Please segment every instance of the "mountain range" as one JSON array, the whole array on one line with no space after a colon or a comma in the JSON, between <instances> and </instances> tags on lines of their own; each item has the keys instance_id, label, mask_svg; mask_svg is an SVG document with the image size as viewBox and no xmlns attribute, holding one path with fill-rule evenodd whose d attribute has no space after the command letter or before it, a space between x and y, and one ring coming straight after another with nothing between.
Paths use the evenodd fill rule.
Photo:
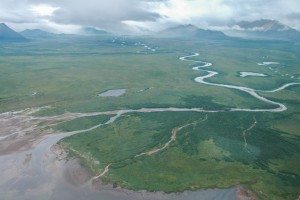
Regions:
<instances>
[{"instance_id":1,"label":"mountain range","mask_svg":"<svg viewBox=\"0 0 300 200\"><path fill-rule=\"evenodd\" d=\"M281 40L291 41L296 40L300 40L300 32L294 29L275 20L261 19L262 20L250 21L241 21L236 23L231 26L233 30L227 31L225 31L225 33L231 36L235 37L239 37L257 39Z\"/></svg>"},{"instance_id":2,"label":"mountain range","mask_svg":"<svg viewBox=\"0 0 300 200\"><path fill-rule=\"evenodd\" d=\"M246 39L278 40L291 41L300 41L300 32L294 29L275 20L261 19L263 20L251 21L241 21L231 25L229 30L223 31L204 30L190 24L186 25L180 25L168 28L154 34L154 36L159 37L184 38L193 38L204 39L221 40L228 39L231 37L240 37ZM44 38L47 39L59 36L65 34L57 34L51 33L38 29L29 30L25 30L19 33L13 30L3 23L0 23L0 41L26 41L26 38L35 39L40 39ZM87 27L82 29L81 34L88 36L97 36L110 35L111 33L95 28L91 27Z\"/></svg>"},{"instance_id":3,"label":"mountain range","mask_svg":"<svg viewBox=\"0 0 300 200\"><path fill-rule=\"evenodd\" d=\"M27 29L18 33L22 34L21 35L27 38L48 38L55 37L57 34L52 33L48 32L38 29Z\"/></svg>"}]
</instances>

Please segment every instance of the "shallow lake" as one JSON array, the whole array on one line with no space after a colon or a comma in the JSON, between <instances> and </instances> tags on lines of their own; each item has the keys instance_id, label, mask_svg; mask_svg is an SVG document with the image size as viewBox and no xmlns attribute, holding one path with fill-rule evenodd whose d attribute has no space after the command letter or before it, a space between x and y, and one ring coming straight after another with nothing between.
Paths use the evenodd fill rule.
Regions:
<instances>
[{"instance_id":1,"label":"shallow lake","mask_svg":"<svg viewBox=\"0 0 300 200\"><path fill-rule=\"evenodd\" d=\"M240 72L240 77L254 76L261 77L265 77L268 75L265 74L253 72Z\"/></svg>"},{"instance_id":2,"label":"shallow lake","mask_svg":"<svg viewBox=\"0 0 300 200\"><path fill-rule=\"evenodd\" d=\"M126 89L115 89L111 90L108 90L102 93L100 93L96 96L103 97L118 97L124 95L126 93Z\"/></svg>"}]
</instances>

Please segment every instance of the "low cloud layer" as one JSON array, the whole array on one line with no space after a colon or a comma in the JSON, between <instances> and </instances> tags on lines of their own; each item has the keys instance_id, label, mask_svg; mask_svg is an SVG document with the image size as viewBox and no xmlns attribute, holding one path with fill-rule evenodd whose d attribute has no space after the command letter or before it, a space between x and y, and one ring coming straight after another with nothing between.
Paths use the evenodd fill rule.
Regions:
<instances>
[{"instance_id":1,"label":"low cloud layer","mask_svg":"<svg viewBox=\"0 0 300 200\"><path fill-rule=\"evenodd\" d=\"M1 0L0 7L0 22L7 23L17 30L21 30L27 28L39 28L51 31L70 33L79 31L82 27L91 26L113 31L126 33L130 32L156 31L175 24L193 24L203 28L212 28L225 27L236 22L244 20L273 19L277 20L294 28L300 30L300 1L298 0L253 0L249 1L241 0L143 0L112 0L108 1L90 0L83 1L78 0Z\"/></svg>"}]
</instances>

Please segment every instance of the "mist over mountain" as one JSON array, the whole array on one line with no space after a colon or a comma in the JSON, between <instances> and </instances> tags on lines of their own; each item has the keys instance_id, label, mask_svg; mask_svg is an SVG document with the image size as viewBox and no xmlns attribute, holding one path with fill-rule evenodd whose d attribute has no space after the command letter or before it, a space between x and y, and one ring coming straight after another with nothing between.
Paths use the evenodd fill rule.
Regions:
<instances>
[{"instance_id":1,"label":"mist over mountain","mask_svg":"<svg viewBox=\"0 0 300 200\"><path fill-rule=\"evenodd\" d=\"M284 31L293 29L288 26L283 24L276 20L260 19L262 20L250 21L241 21L235 24L238 26L242 29L248 30L251 31L251 30L256 31L266 32L275 31Z\"/></svg>"},{"instance_id":2,"label":"mist over mountain","mask_svg":"<svg viewBox=\"0 0 300 200\"><path fill-rule=\"evenodd\" d=\"M262 20L250 21L242 21L235 23L237 24L232 25L232 30L228 31L225 31L225 33L231 36L238 37L256 39L261 39L280 40L284 40L288 41L295 40L300 40L300 32L278 21L274 20L264 19L260 19Z\"/></svg>"},{"instance_id":3,"label":"mist over mountain","mask_svg":"<svg viewBox=\"0 0 300 200\"><path fill-rule=\"evenodd\" d=\"M163 37L173 37L190 38L209 39L226 39L229 37L224 34L224 33L220 31L216 31L208 30L201 29L193 25L190 24L186 25L180 25L173 27L171 27L157 33L159 34L156 35Z\"/></svg>"},{"instance_id":4,"label":"mist over mountain","mask_svg":"<svg viewBox=\"0 0 300 200\"><path fill-rule=\"evenodd\" d=\"M86 35L94 36L99 35L107 35L112 34L104 30L99 29L92 27L86 27L82 29L81 34Z\"/></svg>"}]
</instances>

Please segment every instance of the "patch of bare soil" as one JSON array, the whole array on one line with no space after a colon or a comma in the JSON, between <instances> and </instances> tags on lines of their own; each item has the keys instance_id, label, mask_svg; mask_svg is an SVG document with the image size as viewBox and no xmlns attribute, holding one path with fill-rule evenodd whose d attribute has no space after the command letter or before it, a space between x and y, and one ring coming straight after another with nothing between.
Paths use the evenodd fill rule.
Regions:
<instances>
[{"instance_id":1,"label":"patch of bare soil","mask_svg":"<svg viewBox=\"0 0 300 200\"><path fill-rule=\"evenodd\" d=\"M239 200L259 200L259 198L255 195L256 194L243 186L237 186L236 191L236 195Z\"/></svg>"}]
</instances>

